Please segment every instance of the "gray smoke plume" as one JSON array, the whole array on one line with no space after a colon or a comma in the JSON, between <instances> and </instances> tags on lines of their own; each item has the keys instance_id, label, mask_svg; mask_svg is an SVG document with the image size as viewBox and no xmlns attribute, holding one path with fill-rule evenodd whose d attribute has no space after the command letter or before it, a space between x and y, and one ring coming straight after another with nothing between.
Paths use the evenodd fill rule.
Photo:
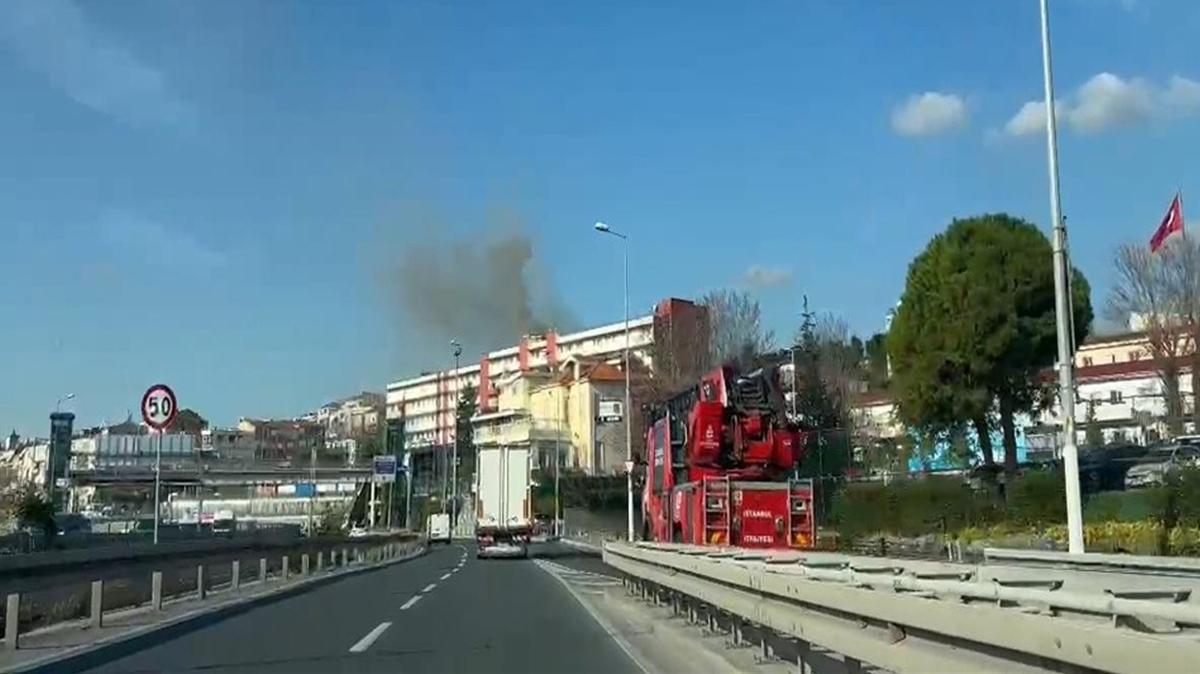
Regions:
<instances>
[{"instance_id":1,"label":"gray smoke plume","mask_svg":"<svg viewBox=\"0 0 1200 674\"><path fill-rule=\"evenodd\" d=\"M411 333L440 340L454 338L463 343L465 353L470 354L515 344L524 333L540 333L552 328L562 331L573 328L575 322L553 288L543 282L545 275L535 273L533 244L524 234L510 234L485 242L440 244L420 243L407 247L401 259L397 280L406 320Z\"/></svg>"}]
</instances>

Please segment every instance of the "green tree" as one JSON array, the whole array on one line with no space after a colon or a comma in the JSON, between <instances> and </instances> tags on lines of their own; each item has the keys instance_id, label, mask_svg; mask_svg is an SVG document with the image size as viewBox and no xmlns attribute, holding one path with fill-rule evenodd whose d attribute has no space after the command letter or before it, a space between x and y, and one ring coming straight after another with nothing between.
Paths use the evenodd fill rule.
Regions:
<instances>
[{"instance_id":1,"label":"green tree","mask_svg":"<svg viewBox=\"0 0 1200 674\"><path fill-rule=\"evenodd\" d=\"M57 507L53 500L39 490L31 486L26 486L21 491L16 501L16 516L19 526L31 529L40 532L48 547L54 539L57 529L55 519L57 512Z\"/></svg>"},{"instance_id":2,"label":"green tree","mask_svg":"<svg viewBox=\"0 0 1200 674\"><path fill-rule=\"evenodd\" d=\"M462 389L456 408L456 438L459 460L459 481L465 485L473 483L476 457L475 446L473 439L473 426L471 420L478 410L478 388L468 385ZM460 486L460 493L464 487Z\"/></svg>"},{"instance_id":3,"label":"green tree","mask_svg":"<svg viewBox=\"0 0 1200 674\"><path fill-rule=\"evenodd\" d=\"M889 377L888 372L888 358L886 340L886 333L875 333L864 343L864 353L868 386L870 390L877 391L886 389Z\"/></svg>"},{"instance_id":4,"label":"green tree","mask_svg":"<svg viewBox=\"0 0 1200 674\"><path fill-rule=\"evenodd\" d=\"M944 433L958 423L971 423L976 428L986 460L991 448L986 439L993 419L998 420L1003 436L1005 471L1011 474L1017 469L1015 415L1051 404L1054 393L1039 375L1054 362L1057 353L1054 284L1050 243L1033 224L1005 214L993 214L954 220L946 231L936 236L909 266L906 286L888 336L888 351L893 369L893 386L902 420L912 426ZM1071 281L1076 345L1087 335L1093 317L1089 286L1083 274L1073 268Z\"/></svg>"},{"instance_id":5,"label":"green tree","mask_svg":"<svg viewBox=\"0 0 1200 674\"><path fill-rule=\"evenodd\" d=\"M1095 402L1088 400L1087 405L1085 424L1085 445L1089 448L1101 447L1104 443L1104 438L1095 413Z\"/></svg>"},{"instance_id":6,"label":"green tree","mask_svg":"<svg viewBox=\"0 0 1200 674\"><path fill-rule=\"evenodd\" d=\"M197 412L189 408L184 408L179 410L177 415L171 426L171 431L173 432L193 435L198 437L203 429L208 428L208 422Z\"/></svg>"}]
</instances>

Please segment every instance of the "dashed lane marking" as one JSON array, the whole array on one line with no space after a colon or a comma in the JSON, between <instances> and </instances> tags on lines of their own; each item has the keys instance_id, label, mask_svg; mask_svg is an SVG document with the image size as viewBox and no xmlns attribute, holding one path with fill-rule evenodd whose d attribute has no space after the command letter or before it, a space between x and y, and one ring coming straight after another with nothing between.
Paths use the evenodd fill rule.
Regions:
<instances>
[{"instance_id":1,"label":"dashed lane marking","mask_svg":"<svg viewBox=\"0 0 1200 674\"><path fill-rule=\"evenodd\" d=\"M451 577L452 573L445 573L447 574L443 574L440 578L441 581L445 581Z\"/></svg>"},{"instance_id":2,"label":"dashed lane marking","mask_svg":"<svg viewBox=\"0 0 1200 674\"><path fill-rule=\"evenodd\" d=\"M409 599L406 603L401 606L401 610L407 610L413 607L420 599L422 595L416 595Z\"/></svg>"},{"instance_id":3,"label":"dashed lane marking","mask_svg":"<svg viewBox=\"0 0 1200 674\"><path fill-rule=\"evenodd\" d=\"M365 651L393 624L390 622L383 622L376 627L370 632L352 646L350 647L349 652L354 653L360 653Z\"/></svg>"},{"instance_id":4,"label":"dashed lane marking","mask_svg":"<svg viewBox=\"0 0 1200 674\"><path fill-rule=\"evenodd\" d=\"M422 594L428 593L435 589L437 585L436 583L431 583L422 590Z\"/></svg>"}]
</instances>

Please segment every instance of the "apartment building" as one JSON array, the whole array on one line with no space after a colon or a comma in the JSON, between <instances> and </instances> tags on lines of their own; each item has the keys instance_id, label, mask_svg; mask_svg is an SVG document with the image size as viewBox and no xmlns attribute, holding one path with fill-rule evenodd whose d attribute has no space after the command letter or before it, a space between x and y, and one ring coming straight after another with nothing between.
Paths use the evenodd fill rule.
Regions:
<instances>
[{"instance_id":1,"label":"apartment building","mask_svg":"<svg viewBox=\"0 0 1200 674\"><path fill-rule=\"evenodd\" d=\"M243 418L238 421L237 429L252 436L260 460L287 463L308 464L313 452L319 453L325 448L325 428L319 424L311 421L297 420L267 420Z\"/></svg>"},{"instance_id":2,"label":"apartment building","mask_svg":"<svg viewBox=\"0 0 1200 674\"><path fill-rule=\"evenodd\" d=\"M355 396L326 404L305 418L324 426L328 440L339 440L364 437L381 433L384 416L385 398L383 394L372 392L363 392Z\"/></svg>"},{"instance_id":3,"label":"apartment building","mask_svg":"<svg viewBox=\"0 0 1200 674\"><path fill-rule=\"evenodd\" d=\"M387 418L405 418L407 447L447 446L453 443L456 402L462 390L470 386L478 391L479 411L496 410L498 392L496 382L514 373L546 368L555 369L568 359L574 357L614 364L620 364L625 346L625 323L617 322L573 333L522 336L516 345L484 354L478 363L401 380L388 384L386 396ZM694 333L707 331L706 310L689 301L673 298L659 302L653 314L632 318L629 323L631 358L652 369L656 342L677 344L679 348L666 350L671 353L686 350L687 343L700 343Z\"/></svg>"}]
</instances>

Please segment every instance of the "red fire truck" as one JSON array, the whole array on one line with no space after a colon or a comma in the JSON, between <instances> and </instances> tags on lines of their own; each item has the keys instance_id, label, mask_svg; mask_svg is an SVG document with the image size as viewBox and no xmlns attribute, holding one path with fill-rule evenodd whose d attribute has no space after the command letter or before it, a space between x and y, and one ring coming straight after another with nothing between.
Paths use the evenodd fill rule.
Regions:
<instances>
[{"instance_id":1,"label":"red fire truck","mask_svg":"<svg viewBox=\"0 0 1200 674\"><path fill-rule=\"evenodd\" d=\"M812 481L791 478L803 452L800 431L786 416L775 368L765 368L743 375L728 365L706 374L698 385L648 410L647 468L643 499L643 539L752 548L809 548L815 541Z\"/></svg>"}]
</instances>

